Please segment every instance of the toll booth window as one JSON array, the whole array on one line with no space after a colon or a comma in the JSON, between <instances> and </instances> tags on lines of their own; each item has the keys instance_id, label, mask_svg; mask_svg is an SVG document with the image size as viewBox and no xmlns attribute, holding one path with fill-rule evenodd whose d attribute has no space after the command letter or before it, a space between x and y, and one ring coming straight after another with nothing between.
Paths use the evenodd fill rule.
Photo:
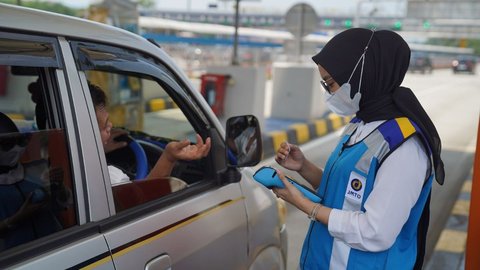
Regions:
<instances>
[{"instance_id":1,"label":"toll booth window","mask_svg":"<svg viewBox=\"0 0 480 270\"><path fill-rule=\"evenodd\" d=\"M172 145L179 145L186 140L190 141L187 149L195 149L200 128L194 126L198 121L198 117L184 111L193 109L177 102L188 102L189 97L182 93L171 74L166 72L160 67L156 71L150 62L144 74L139 72L142 68L137 60L129 62L123 56L122 72L118 71L118 58L109 62L97 52L96 59L102 58L101 65L96 66L90 60L84 71L99 125L100 135L107 126L111 129L108 142L104 147L115 206L118 212L168 196L206 181L207 162L203 155L193 158L183 155L176 157L174 161L170 161ZM96 101L94 97L98 91L103 92L104 100ZM101 112L101 107L105 107L105 112ZM124 146L120 146L119 142L124 142ZM130 70L129 64L133 65ZM100 119L109 119L104 121Z\"/></svg>"},{"instance_id":2,"label":"toll booth window","mask_svg":"<svg viewBox=\"0 0 480 270\"><path fill-rule=\"evenodd\" d=\"M55 45L40 37L38 42L32 42L36 38L2 33L12 39L0 38L0 234L0 254L4 251L36 240L77 225L76 208L74 204L74 195L68 146L64 127L61 123L61 111L53 106L51 101L59 90L55 81L55 70L60 67L56 59Z\"/></svg>"}]
</instances>

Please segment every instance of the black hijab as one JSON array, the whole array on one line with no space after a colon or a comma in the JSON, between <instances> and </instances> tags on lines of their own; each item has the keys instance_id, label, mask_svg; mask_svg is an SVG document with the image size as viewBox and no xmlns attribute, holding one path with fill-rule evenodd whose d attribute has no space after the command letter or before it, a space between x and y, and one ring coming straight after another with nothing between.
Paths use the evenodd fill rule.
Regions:
<instances>
[{"instance_id":1,"label":"black hijab","mask_svg":"<svg viewBox=\"0 0 480 270\"><path fill-rule=\"evenodd\" d=\"M355 115L366 123L378 120L385 120L405 116L412 120L419 126L427 140L432 152L436 179L439 184L443 184L445 175L443 162L440 157L441 149L441 141L435 126L411 90L400 86L408 69L410 58L410 48L401 36L392 31L386 30L375 31L359 28L352 28L339 33L330 40L319 53L312 57L313 61L324 68L339 85L347 82L355 66L365 49L371 37L371 40L366 51L361 89L362 97L360 101L360 109ZM358 90L362 63L360 62L350 81L351 87L351 98Z\"/></svg>"}]
</instances>

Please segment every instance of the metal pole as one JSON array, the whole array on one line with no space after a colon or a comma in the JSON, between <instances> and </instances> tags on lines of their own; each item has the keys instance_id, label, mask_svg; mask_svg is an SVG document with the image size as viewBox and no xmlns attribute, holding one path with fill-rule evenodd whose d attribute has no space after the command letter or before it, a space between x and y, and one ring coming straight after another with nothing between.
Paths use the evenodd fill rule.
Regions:
<instances>
[{"instance_id":1,"label":"metal pole","mask_svg":"<svg viewBox=\"0 0 480 270\"><path fill-rule=\"evenodd\" d=\"M298 51L297 60L300 64L302 62L303 48L303 38L305 35L305 22L306 4L302 4L301 8L300 27L300 35L298 38Z\"/></svg>"},{"instance_id":2,"label":"metal pole","mask_svg":"<svg viewBox=\"0 0 480 270\"><path fill-rule=\"evenodd\" d=\"M235 29L233 46L232 63L230 63L234 66L238 65L239 64L238 61L237 51L238 47L238 37L239 19L239 4L240 0L236 0L235 9Z\"/></svg>"},{"instance_id":3,"label":"metal pole","mask_svg":"<svg viewBox=\"0 0 480 270\"><path fill-rule=\"evenodd\" d=\"M361 6L364 1L360 0L358 0L356 10L354 22L354 27L360 27L360 16Z\"/></svg>"}]
</instances>

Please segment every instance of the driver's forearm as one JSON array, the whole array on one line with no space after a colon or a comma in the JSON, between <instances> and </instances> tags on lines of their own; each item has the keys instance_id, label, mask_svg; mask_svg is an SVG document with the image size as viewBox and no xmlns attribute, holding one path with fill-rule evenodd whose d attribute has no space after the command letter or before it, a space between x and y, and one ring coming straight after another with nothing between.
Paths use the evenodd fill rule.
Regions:
<instances>
[{"instance_id":1,"label":"driver's forearm","mask_svg":"<svg viewBox=\"0 0 480 270\"><path fill-rule=\"evenodd\" d=\"M161 155L154 167L150 172L147 177L147 179L158 178L164 177L168 177L170 176L172 171L175 164L175 162L169 161L165 154Z\"/></svg>"}]
</instances>

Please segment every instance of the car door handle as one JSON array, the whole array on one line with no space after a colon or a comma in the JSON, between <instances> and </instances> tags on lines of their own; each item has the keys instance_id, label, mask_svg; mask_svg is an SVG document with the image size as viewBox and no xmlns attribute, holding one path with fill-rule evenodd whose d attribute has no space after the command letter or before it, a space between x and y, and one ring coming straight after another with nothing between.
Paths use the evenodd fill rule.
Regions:
<instances>
[{"instance_id":1,"label":"car door handle","mask_svg":"<svg viewBox=\"0 0 480 270\"><path fill-rule=\"evenodd\" d=\"M145 269L146 270L171 270L171 260L170 256L166 254L163 254L151 260L146 264Z\"/></svg>"}]
</instances>

